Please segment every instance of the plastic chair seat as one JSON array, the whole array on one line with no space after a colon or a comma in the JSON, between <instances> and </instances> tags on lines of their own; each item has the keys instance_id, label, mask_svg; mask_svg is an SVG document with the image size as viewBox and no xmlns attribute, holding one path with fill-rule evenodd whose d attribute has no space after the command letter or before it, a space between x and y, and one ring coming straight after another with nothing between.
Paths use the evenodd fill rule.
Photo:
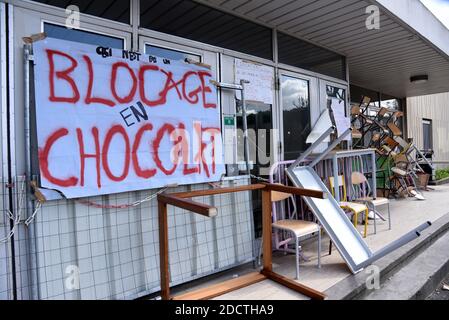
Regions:
<instances>
[{"instance_id":1,"label":"plastic chair seat","mask_svg":"<svg viewBox=\"0 0 449 320\"><path fill-rule=\"evenodd\" d=\"M359 190L357 197L356 202L361 202L369 206L370 204L376 215L382 218L381 219L385 221L385 219L376 209L376 207L387 205L388 209L389 224L389 228L391 231L391 224L390 203L389 199L384 197L376 197L375 200L373 194L378 190L372 191L370 185L366 177L363 173L355 171L351 176L351 181L354 188L356 186ZM374 219L374 232L377 233L377 226L376 219Z\"/></svg>"},{"instance_id":2,"label":"plastic chair seat","mask_svg":"<svg viewBox=\"0 0 449 320\"><path fill-rule=\"evenodd\" d=\"M407 172L406 171L396 167L395 167L391 169L392 172L398 175L402 176L406 176L407 174Z\"/></svg>"},{"instance_id":3,"label":"plastic chair seat","mask_svg":"<svg viewBox=\"0 0 449 320\"><path fill-rule=\"evenodd\" d=\"M289 231L293 233L298 237L300 237L312 234L320 231L321 230L319 225L315 223L306 221L296 220L280 220L273 223L272 226L275 228L287 231Z\"/></svg>"},{"instance_id":4,"label":"plastic chair seat","mask_svg":"<svg viewBox=\"0 0 449 320\"><path fill-rule=\"evenodd\" d=\"M340 206L344 208L346 208L358 213L366 211L367 209L366 205L358 203L350 202L340 202Z\"/></svg>"},{"instance_id":5,"label":"plastic chair seat","mask_svg":"<svg viewBox=\"0 0 449 320\"><path fill-rule=\"evenodd\" d=\"M352 138L355 139L361 139L363 136L361 132L355 128L353 128L352 134Z\"/></svg>"},{"instance_id":6,"label":"plastic chair seat","mask_svg":"<svg viewBox=\"0 0 449 320\"><path fill-rule=\"evenodd\" d=\"M374 198L370 197L366 197L362 198L359 198L354 201L367 202L372 203L375 207L384 205L389 204L389 200L386 198L379 197L374 200Z\"/></svg>"},{"instance_id":7,"label":"plastic chair seat","mask_svg":"<svg viewBox=\"0 0 449 320\"><path fill-rule=\"evenodd\" d=\"M400 136L402 135L402 131L394 124L392 123L388 123L388 127L391 131L394 137L395 136Z\"/></svg>"},{"instance_id":8,"label":"plastic chair seat","mask_svg":"<svg viewBox=\"0 0 449 320\"><path fill-rule=\"evenodd\" d=\"M296 272L296 279L299 280L299 270L300 248L300 244L299 242L301 237L314 234L318 234L318 268L321 268L321 228L318 224L311 222L299 220L291 219L287 220L280 220L272 222L272 228L278 231L285 231L290 233L294 236L295 246L295 250L294 248L296 259L295 258ZM286 201L293 196L288 193L279 192L271 191L271 199L272 203L279 203L283 201ZM261 244L259 254L259 261L262 254L262 246ZM295 199L292 199L294 204ZM296 206L294 211L296 213Z\"/></svg>"}]
</instances>

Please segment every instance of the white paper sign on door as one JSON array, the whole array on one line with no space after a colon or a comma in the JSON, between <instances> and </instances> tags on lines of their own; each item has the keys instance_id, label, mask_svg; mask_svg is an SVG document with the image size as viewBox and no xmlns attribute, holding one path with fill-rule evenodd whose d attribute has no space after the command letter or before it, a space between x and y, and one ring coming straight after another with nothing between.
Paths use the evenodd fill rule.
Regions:
<instances>
[{"instance_id":1,"label":"white paper sign on door","mask_svg":"<svg viewBox=\"0 0 449 320\"><path fill-rule=\"evenodd\" d=\"M261 102L267 104L273 104L274 94L274 71L272 67L262 65L245 61L241 59L235 59L235 80L239 85L241 80L249 81L250 83L245 85L245 99L247 100ZM236 92L236 97L240 100L240 92Z\"/></svg>"}]
</instances>

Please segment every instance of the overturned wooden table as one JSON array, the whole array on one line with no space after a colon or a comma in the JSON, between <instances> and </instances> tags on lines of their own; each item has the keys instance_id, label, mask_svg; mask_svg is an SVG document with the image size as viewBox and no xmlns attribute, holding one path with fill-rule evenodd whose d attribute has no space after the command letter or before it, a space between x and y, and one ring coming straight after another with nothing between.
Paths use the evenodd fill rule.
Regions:
<instances>
[{"instance_id":1,"label":"overturned wooden table","mask_svg":"<svg viewBox=\"0 0 449 320\"><path fill-rule=\"evenodd\" d=\"M297 292L305 295L315 300L325 300L325 294L278 274L273 271L272 262L272 239L271 192L274 191L293 194L293 195L323 199L327 196L324 192L279 185L267 184L252 184L252 185L230 188L221 188L199 191L168 194L159 194L158 200L159 239L160 257L161 295L162 299L167 300L202 300L211 299L265 280L271 280ZM171 205L211 218L218 214L217 208L209 205L193 201L192 198L204 196L210 196L231 193L243 192L254 190L262 190L263 258L263 269L259 272L254 272L244 276L181 295L172 297L170 294L170 288L169 281L170 277L169 270L169 254L168 227L167 206Z\"/></svg>"}]
</instances>

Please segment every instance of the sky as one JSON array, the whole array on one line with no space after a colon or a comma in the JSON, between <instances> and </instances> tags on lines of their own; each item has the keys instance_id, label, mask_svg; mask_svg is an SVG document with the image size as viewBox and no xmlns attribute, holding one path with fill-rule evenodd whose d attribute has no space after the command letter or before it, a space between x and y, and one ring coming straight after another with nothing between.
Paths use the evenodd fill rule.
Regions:
<instances>
[{"instance_id":1,"label":"sky","mask_svg":"<svg viewBox=\"0 0 449 320\"><path fill-rule=\"evenodd\" d=\"M429 8L437 18L439 18L446 26L449 30L449 0L421 0L421 2Z\"/></svg>"}]
</instances>

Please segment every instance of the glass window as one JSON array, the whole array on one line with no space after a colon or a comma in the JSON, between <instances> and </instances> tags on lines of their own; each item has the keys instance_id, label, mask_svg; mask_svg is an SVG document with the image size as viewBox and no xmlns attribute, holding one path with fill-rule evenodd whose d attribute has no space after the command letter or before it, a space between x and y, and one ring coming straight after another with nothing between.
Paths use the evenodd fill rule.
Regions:
<instances>
[{"instance_id":1,"label":"glass window","mask_svg":"<svg viewBox=\"0 0 449 320\"><path fill-rule=\"evenodd\" d=\"M400 110L400 101L397 99L389 99L387 100L382 100L381 103L382 107L384 107L391 110Z\"/></svg>"},{"instance_id":2,"label":"glass window","mask_svg":"<svg viewBox=\"0 0 449 320\"><path fill-rule=\"evenodd\" d=\"M288 35L278 32L278 48L279 62L315 72L336 78L346 80L346 72L345 57L326 49L322 48Z\"/></svg>"},{"instance_id":3,"label":"glass window","mask_svg":"<svg viewBox=\"0 0 449 320\"><path fill-rule=\"evenodd\" d=\"M328 98L337 98L337 99L345 101L346 97L346 90L341 88L336 87L329 85L326 86L326 91Z\"/></svg>"},{"instance_id":4,"label":"glass window","mask_svg":"<svg viewBox=\"0 0 449 320\"><path fill-rule=\"evenodd\" d=\"M250 159L254 164L252 173L258 176L263 175L263 171L259 170L270 166L271 150L270 142L271 144L270 134L273 127L272 114L272 105L252 101L246 103L247 113L248 139ZM237 99L237 121L238 135L237 139L238 143L238 160L244 162L244 149L243 145L244 141L243 136L243 123L241 113L241 101Z\"/></svg>"},{"instance_id":5,"label":"glass window","mask_svg":"<svg viewBox=\"0 0 449 320\"><path fill-rule=\"evenodd\" d=\"M401 99L397 98L398 97L391 96L387 94L381 93L380 98L381 96L381 107L385 107L392 110L401 110L402 108L401 103Z\"/></svg>"},{"instance_id":6,"label":"glass window","mask_svg":"<svg viewBox=\"0 0 449 320\"><path fill-rule=\"evenodd\" d=\"M147 55L151 55L172 60L183 60L187 59L192 60L196 62L201 62L201 56L199 55L191 54L176 50L165 48L150 45L146 44L145 47L145 52Z\"/></svg>"},{"instance_id":7,"label":"glass window","mask_svg":"<svg viewBox=\"0 0 449 320\"><path fill-rule=\"evenodd\" d=\"M282 110L283 114L284 160L291 160L295 159L303 152L307 149L306 140L311 131L309 87L309 81L282 75L281 80Z\"/></svg>"},{"instance_id":8,"label":"glass window","mask_svg":"<svg viewBox=\"0 0 449 320\"><path fill-rule=\"evenodd\" d=\"M345 89L330 85L326 85L326 95L333 113L333 117L337 128L337 132L338 136L343 135L347 130L351 126L347 111L346 95L346 91ZM345 141L350 141L350 135L345 136L341 145L342 149L345 149L347 145Z\"/></svg>"},{"instance_id":9,"label":"glass window","mask_svg":"<svg viewBox=\"0 0 449 320\"><path fill-rule=\"evenodd\" d=\"M326 91L327 99L332 101L331 102L331 106L333 110L334 114L334 116L338 117L340 116L347 117L346 104L346 90L341 88L329 85L326 85ZM344 132L339 132L339 134L343 133Z\"/></svg>"},{"instance_id":10,"label":"glass window","mask_svg":"<svg viewBox=\"0 0 449 320\"><path fill-rule=\"evenodd\" d=\"M375 91L360 87L351 84L350 88L350 92L351 104L354 105L359 105L364 97L366 96L371 98L371 101L370 106L377 107L378 109L379 105L379 93Z\"/></svg>"},{"instance_id":11,"label":"glass window","mask_svg":"<svg viewBox=\"0 0 449 320\"><path fill-rule=\"evenodd\" d=\"M77 42L100 46L107 47L111 48L124 49L124 40L119 38L109 36L75 29L69 29L62 26L46 23L44 25L44 31L48 37Z\"/></svg>"},{"instance_id":12,"label":"glass window","mask_svg":"<svg viewBox=\"0 0 449 320\"><path fill-rule=\"evenodd\" d=\"M272 30L257 24L220 11L190 0L140 0L140 6L141 13L140 20L141 27L142 27L217 46L249 54L272 60Z\"/></svg>"},{"instance_id":13,"label":"glass window","mask_svg":"<svg viewBox=\"0 0 449 320\"><path fill-rule=\"evenodd\" d=\"M432 124L432 120L427 119L423 119L423 150L428 151L433 149L433 139Z\"/></svg>"},{"instance_id":14,"label":"glass window","mask_svg":"<svg viewBox=\"0 0 449 320\"><path fill-rule=\"evenodd\" d=\"M115 21L130 24L130 0L104 0L100 1L88 0L33 0L33 1L62 8L66 8L71 5L75 5L79 7L80 12L83 13L92 15Z\"/></svg>"}]
</instances>

